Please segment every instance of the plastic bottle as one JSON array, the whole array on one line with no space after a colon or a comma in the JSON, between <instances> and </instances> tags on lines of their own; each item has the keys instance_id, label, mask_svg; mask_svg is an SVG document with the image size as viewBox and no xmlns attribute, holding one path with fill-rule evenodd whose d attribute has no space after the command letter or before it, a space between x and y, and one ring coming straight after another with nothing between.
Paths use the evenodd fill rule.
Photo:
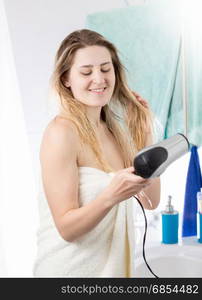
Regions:
<instances>
[{"instance_id":1,"label":"plastic bottle","mask_svg":"<svg viewBox=\"0 0 202 300\"><path fill-rule=\"evenodd\" d=\"M173 244L178 243L178 237L179 219L179 215L178 211L174 210L174 208L172 204L171 205L172 196L169 195L168 197L168 201L164 211L161 212L162 216L162 243L167 244Z\"/></svg>"},{"instance_id":2,"label":"plastic bottle","mask_svg":"<svg viewBox=\"0 0 202 300\"><path fill-rule=\"evenodd\" d=\"M200 192L197 192L197 204L198 208L197 217L197 234L198 242L202 243L202 187Z\"/></svg>"}]
</instances>

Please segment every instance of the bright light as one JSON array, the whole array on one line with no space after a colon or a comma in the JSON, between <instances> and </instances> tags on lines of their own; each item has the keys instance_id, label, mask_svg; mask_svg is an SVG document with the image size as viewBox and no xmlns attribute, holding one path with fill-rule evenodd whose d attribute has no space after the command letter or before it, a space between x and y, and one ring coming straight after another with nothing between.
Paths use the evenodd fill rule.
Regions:
<instances>
[{"instance_id":1,"label":"bright light","mask_svg":"<svg viewBox=\"0 0 202 300\"><path fill-rule=\"evenodd\" d=\"M185 35L187 31L187 33L191 33L191 36L197 39L199 39L199 35L200 37L202 33L202 20L201 16L202 6L202 1L200 0L181 0L181 10L182 20L185 32Z\"/></svg>"}]
</instances>

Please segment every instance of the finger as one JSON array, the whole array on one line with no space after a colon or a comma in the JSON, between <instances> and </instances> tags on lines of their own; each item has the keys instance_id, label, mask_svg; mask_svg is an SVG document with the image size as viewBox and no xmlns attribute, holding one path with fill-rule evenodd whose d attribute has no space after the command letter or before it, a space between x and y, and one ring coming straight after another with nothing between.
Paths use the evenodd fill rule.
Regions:
<instances>
[{"instance_id":1,"label":"finger","mask_svg":"<svg viewBox=\"0 0 202 300\"><path fill-rule=\"evenodd\" d=\"M140 97L140 95L136 92L132 91L132 92L135 97Z\"/></svg>"},{"instance_id":2,"label":"finger","mask_svg":"<svg viewBox=\"0 0 202 300\"><path fill-rule=\"evenodd\" d=\"M132 165L131 167L123 169L123 172L132 173L136 172L135 171L134 167Z\"/></svg>"},{"instance_id":3,"label":"finger","mask_svg":"<svg viewBox=\"0 0 202 300\"><path fill-rule=\"evenodd\" d=\"M138 99L140 103L144 106L148 108L148 104L146 100L140 99Z\"/></svg>"},{"instance_id":4,"label":"finger","mask_svg":"<svg viewBox=\"0 0 202 300\"><path fill-rule=\"evenodd\" d=\"M148 183L144 185L144 188L146 188L150 186L151 184L152 183Z\"/></svg>"},{"instance_id":5,"label":"finger","mask_svg":"<svg viewBox=\"0 0 202 300\"><path fill-rule=\"evenodd\" d=\"M143 189L149 186L151 184L145 184L141 183L140 185L140 183L136 183L135 185L134 183L134 187L138 188Z\"/></svg>"},{"instance_id":6,"label":"finger","mask_svg":"<svg viewBox=\"0 0 202 300\"><path fill-rule=\"evenodd\" d=\"M136 174L134 170L134 172L133 177L137 178L142 181L147 182L145 181L149 181L152 179L142 177L142 176Z\"/></svg>"},{"instance_id":7,"label":"finger","mask_svg":"<svg viewBox=\"0 0 202 300\"><path fill-rule=\"evenodd\" d=\"M141 184L139 185L143 184L147 184L149 182L148 179L146 179L137 175L128 173L127 172L124 176L130 181L134 183L135 185L137 184Z\"/></svg>"}]
</instances>

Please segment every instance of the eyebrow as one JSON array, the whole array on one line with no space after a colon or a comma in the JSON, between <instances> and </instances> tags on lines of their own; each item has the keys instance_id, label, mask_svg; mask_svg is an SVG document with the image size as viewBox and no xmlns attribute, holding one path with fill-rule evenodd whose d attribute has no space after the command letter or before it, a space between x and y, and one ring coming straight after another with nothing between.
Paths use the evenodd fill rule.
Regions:
<instances>
[{"instance_id":1,"label":"eyebrow","mask_svg":"<svg viewBox=\"0 0 202 300\"><path fill-rule=\"evenodd\" d=\"M84 66L80 66L80 68L87 67L93 67L93 65L82 65ZM110 64L112 62L105 62L99 65L102 66L107 64Z\"/></svg>"}]
</instances>

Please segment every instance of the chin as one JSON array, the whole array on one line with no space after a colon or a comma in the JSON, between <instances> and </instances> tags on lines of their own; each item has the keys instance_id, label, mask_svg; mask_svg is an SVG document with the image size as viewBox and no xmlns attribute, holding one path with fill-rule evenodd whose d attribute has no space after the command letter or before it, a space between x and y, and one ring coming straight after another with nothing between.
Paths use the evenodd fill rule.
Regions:
<instances>
[{"instance_id":1,"label":"chin","mask_svg":"<svg viewBox=\"0 0 202 300\"><path fill-rule=\"evenodd\" d=\"M84 102L85 101L80 101L84 104L91 107L102 107L106 105L110 102L110 99L109 98L105 99L107 98L103 99L96 99L95 97L92 99L87 100Z\"/></svg>"}]
</instances>

